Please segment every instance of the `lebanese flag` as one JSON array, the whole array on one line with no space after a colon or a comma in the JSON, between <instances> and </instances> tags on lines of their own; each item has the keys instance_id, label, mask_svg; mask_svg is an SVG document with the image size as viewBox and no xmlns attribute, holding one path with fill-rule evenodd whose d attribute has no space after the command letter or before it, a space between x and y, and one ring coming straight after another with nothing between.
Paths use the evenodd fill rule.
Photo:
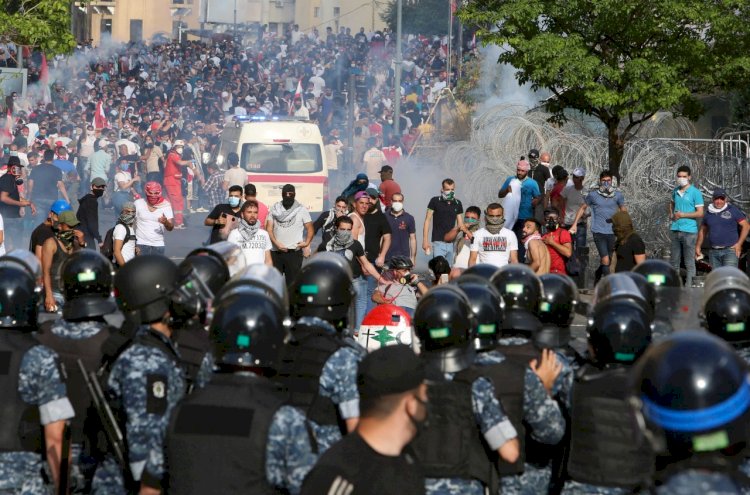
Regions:
<instances>
[{"instance_id":1,"label":"lebanese flag","mask_svg":"<svg viewBox=\"0 0 750 495\"><path fill-rule=\"evenodd\" d=\"M39 81L42 86L42 93L41 97L43 102L46 104L52 103L50 90L49 85L49 74L47 61L46 57L43 53L42 55L40 73L40 77Z\"/></svg>"},{"instance_id":2,"label":"lebanese flag","mask_svg":"<svg viewBox=\"0 0 750 495\"><path fill-rule=\"evenodd\" d=\"M100 130L106 128L110 128L109 123L104 112L103 106L101 101L98 101L95 112L94 117L92 121L92 125L96 130Z\"/></svg>"},{"instance_id":3,"label":"lebanese flag","mask_svg":"<svg viewBox=\"0 0 750 495\"><path fill-rule=\"evenodd\" d=\"M303 90L301 82L301 79L299 79L296 91L292 100L292 105L291 103L290 108L289 115L293 115L294 111L294 101L298 99L300 99L302 103L303 107L304 105Z\"/></svg>"}]
</instances>

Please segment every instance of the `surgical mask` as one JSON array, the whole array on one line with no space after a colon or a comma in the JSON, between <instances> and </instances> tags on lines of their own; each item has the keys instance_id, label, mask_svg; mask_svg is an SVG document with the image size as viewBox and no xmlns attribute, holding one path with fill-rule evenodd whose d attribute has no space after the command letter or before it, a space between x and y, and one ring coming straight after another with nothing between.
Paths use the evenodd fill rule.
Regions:
<instances>
[{"instance_id":1,"label":"surgical mask","mask_svg":"<svg viewBox=\"0 0 750 495\"><path fill-rule=\"evenodd\" d=\"M348 230L337 230L334 235L336 243L342 245L348 245L352 240L352 231Z\"/></svg>"},{"instance_id":2,"label":"surgical mask","mask_svg":"<svg viewBox=\"0 0 750 495\"><path fill-rule=\"evenodd\" d=\"M128 163L125 163L121 164L121 169L124 171L128 171L130 168L130 164Z\"/></svg>"},{"instance_id":3,"label":"surgical mask","mask_svg":"<svg viewBox=\"0 0 750 495\"><path fill-rule=\"evenodd\" d=\"M127 225L129 225L133 223L135 219L135 213L121 213L119 217L119 221Z\"/></svg>"},{"instance_id":4,"label":"surgical mask","mask_svg":"<svg viewBox=\"0 0 750 495\"><path fill-rule=\"evenodd\" d=\"M455 192L453 191L443 191L445 190L441 191L442 198L446 200L451 200L454 198Z\"/></svg>"},{"instance_id":5,"label":"surgical mask","mask_svg":"<svg viewBox=\"0 0 750 495\"><path fill-rule=\"evenodd\" d=\"M415 399L424 406L425 410L425 415L423 419L419 420L415 419L412 415L407 412L409 419L416 429L416 433L415 437L418 437L429 425L429 419L430 413L429 402L423 401L422 399L415 395Z\"/></svg>"},{"instance_id":6,"label":"surgical mask","mask_svg":"<svg viewBox=\"0 0 750 495\"><path fill-rule=\"evenodd\" d=\"M464 223L467 224L477 224L479 220L474 218L466 217L464 217Z\"/></svg>"},{"instance_id":7,"label":"surgical mask","mask_svg":"<svg viewBox=\"0 0 750 495\"><path fill-rule=\"evenodd\" d=\"M689 178L679 177L677 179L677 185L680 187L684 187L688 185L689 183Z\"/></svg>"},{"instance_id":8,"label":"surgical mask","mask_svg":"<svg viewBox=\"0 0 750 495\"><path fill-rule=\"evenodd\" d=\"M403 210L403 203L401 202L392 202L391 207L391 209L395 212L399 212Z\"/></svg>"},{"instance_id":9,"label":"surgical mask","mask_svg":"<svg viewBox=\"0 0 750 495\"><path fill-rule=\"evenodd\" d=\"M239 206L240 202L240 198L235 196L230 196L228 199L228 205L229 203L230 207L235 208Z\"/></svg>"}]
</instances>

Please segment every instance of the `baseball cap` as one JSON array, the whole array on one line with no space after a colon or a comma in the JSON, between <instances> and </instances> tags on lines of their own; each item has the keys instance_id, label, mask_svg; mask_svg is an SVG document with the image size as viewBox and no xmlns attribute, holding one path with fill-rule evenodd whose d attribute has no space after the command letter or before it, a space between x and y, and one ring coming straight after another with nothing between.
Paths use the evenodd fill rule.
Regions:
<instances>
[{"instance_id":1,"label":"baseball cap","mask_svg":"<svg viewBox=\"0 0 750 495\"><path fill-rule=\"evenodd\" d=\"M95 177L91 182L91 185L97 187L106 186L106 182L103 178L99 177Z\"/></svg>"},{"instance_id":2,"label":"baseball cap","mask_svg":"<svg viewBox=\"0 0 750 495\"><path fill-rule=\"evenodd\" d=\"M393 171L393 168L392 167L388 165L384 165L384 167L383 165L378 173L391 172Z\"/></svg>"},{"instance_id":3,"label":"baseball cap","mask_svg":"<svg viewBox=\"0 0 750 495\"><path fill-rule=\"evenodd\" d=\"M727 196L726 191L722 188L718 187L713 191L712 198L713 199L715 199L721 197L726 198Z\"/></svg>"},{"instance_id":4,"label":"baseball cap","mask_svg":"<svg viewBox=\"0 0 750 495\"><path fill-rule=\"evenodd\" d=\"M50 211L58 215L65 211L71 211L72 209L71 205L67 201L63 200L57 200L50 206Z\"/></svg>"},{"instance_id":5,"label":"baseball cap","mask_svg":"<svg viewBox=\"0 0 750 495\"><path fill-rule=\"evenodd\" d=\"M23 166L21 163L20 158L17 156L9 156L7 164L7 166Z\"/></svg>"},{"instance_id":6,"label":"baseball cap","mask_svg":"<svg viewBox=\"0 0 750 495\"><path fill-rule=\"evenodd\" d=\"M364 197L370 198L367 192L365 191L359 191L354 195L355 200L358 200Z\"/></svg>"},{"instance_id":7,"label":"baseball cap","mask_svg":"<svg viewBox=\"0 0 750 495\"><path fill-rule=\"evenodd\" d=\"M528 154L529 158L538 158L539 156L539 151L536 149L531 149Z\"/></svg>"},{"instance_id":8,"label":"baseball cap","mask_svg":"<svg viewBox=\"0 0 750 495\"><path fill-rule=\"evenodd\" d=\"M58 216L58 222L63 223L71 227L75 227L80 223L76 217L72 210L67 210L62 212Z\"/></svg>"},{"instance_id":9,"label":"baseball cap","mask_svg":"<svg viewBox=\"0 0 750 495\"><path fill-rule=\"evenodd\" d=\"M585 169L581 167L578 167L574 169L572 175L576 177L583 177L587 174L586 173Z\"/></svg>"},{"instance_id":10,"label":"baseball cap","mask_svg":"<svg viewBox=\"0 0 750 495\"><path fill-rule=\"evenodd\" d=\"M360 397L373 398L402 393L415 389L426 380L426 373L424 364L408 346L401 344L380 347L366 356L359 365L357 384Z\"/></svg>"},{"instance_id":11,"label":"baseball cap","mask_svg":"<svg viewBox=\"0 0 750 495\"><path fill-rule=\"evenodd\" d=\"M366 193L370 196L374 198L377 197L379 197L380 193L377 189L370 187L371 188L367 188Z\"/></svg>"}]
</instances>

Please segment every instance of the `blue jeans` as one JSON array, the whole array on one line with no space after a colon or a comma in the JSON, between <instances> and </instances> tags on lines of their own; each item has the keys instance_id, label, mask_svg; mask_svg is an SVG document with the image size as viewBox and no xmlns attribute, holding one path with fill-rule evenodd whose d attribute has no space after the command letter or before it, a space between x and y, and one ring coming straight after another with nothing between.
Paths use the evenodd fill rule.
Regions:
<instances>
[{"instance_id":1,"label":"blue jeans","mask_svg":"<svg viewBox=\"0 0 750 495\"><path fill-rule=\"evenodd\" d=\"M365 276L360 276L353 279L352 283L356 294L355 299L355 324L354 329L357 330L361 325L361 323L367 313L368 301L368 280L372 277L365 278Z\"/></svg>"},{"instance_id":2,"label":"blue jeans","mask_svg":"<svg viewBox=\"0 0 750 495\"><path fill-rule=\"evenodd\" d=\"M686 279L686 286L691 287L696 272L695 261L695 249L698 233L690 233L678 231L670 231L671 244L670 261L672 266L679 274L681 261L683 261L687 272Z\"/></svg>"},{"instance_id":3,"label":"blue jeans","mask_svg":"<svg viewBox=\"0 0 750 495\"><path fill-rule=\"evenodd\" d=\"M454 252L453 243L449 243L441 241L433 241L432 244L432 259L438 256L442 256L448 261L449 265L453 265L453 258Z\"/></svg>"},{"instance_id":4,"label":"blue jeans","mask_svg":"<svg viewBox=\"0 0 750 495\"><path fill-rule=\"evenodd\" d=\"M152 254L163 255L165 254L165 246L152 246L148 245L136 244L140 251L140 255L148 255Z\"/></svg>"},{"instance_id":5,"label":"blue jeans","mask_svg":"<svg viewBox=\"0 0 750 495\"><path fill-rule=\"evenodd\" d=\"M373 293L377 290L377 280L371 276L367 276L363 275L362 277L366 279L366 314L373 309L378 305L372 300Z\"/></svg>"},{"instance_id":6,"label":"blue jeans","mask_svg":"<svg viewBox=\"0 0 750 495\"><path fill-rule=\"evenodd\" d=\"M609 262L605 265L601 260L599 270L601 276L608 275L609 273L609 263L611 263L611 257L614 251L614 247L616 239L615 234L609 234L597 233L593 232L592 236L600 258L609 257Z\"/></svg>"},{"instance_id":7,"label":"blue jeans","mask_svg":"<svg viewBox=\"0 0 750 495\"><path fill-rule=\"evenodd\" d=\"M729 266L738 267L738 258L733 247L728 247L726 248L717 249L711 248L709 255L709 260L713 269L725 266Z\"/></svg>"}]
</instances>

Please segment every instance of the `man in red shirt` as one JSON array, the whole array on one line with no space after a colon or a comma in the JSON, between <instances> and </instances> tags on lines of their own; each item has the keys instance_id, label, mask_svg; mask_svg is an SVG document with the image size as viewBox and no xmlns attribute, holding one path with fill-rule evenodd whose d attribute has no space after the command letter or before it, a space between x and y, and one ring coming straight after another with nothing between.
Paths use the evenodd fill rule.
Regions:
<instances>
[{"instance_id":1,"label":"man in red shirt","mask_svg":"<svg viewBox=\"0 0 750 495\"><path fill-rule=\"evenodd\" d=\"M572 255L572 239L570 233L560 225L560 215L557 208L551 207L544 211L546 234L541 238L546 245L550 255L550 273L567 274L565 266L566 259Z\"/></svg>"},{"instance_id":2,"label":"man in red shirt","mask_svg":"<svg viewBox=\"0 0 750 495\"><path fill-rule=\"evenodd\" d=\"M180 140L176 140L167 157L164 169L164 186L166 187L169 201L173 209L175 224L175 229L185 229L183 216L184 204L184 198L182 194L182 168L191 164L191 161L181 159L184 148L184 141Z\"/></svg>"},{"instance_id":3,"label":"man in red shirt","mask_svg":"<svg viewBox=\"0 0 750 495\"><path fill-rule=\"evenodd\" d=\"M387 164L381 167L379 172L381 180L379 187L380 196L381 200L387 208L391 206L392 198L393 194L401 193L400 185L393 180L393 168Z\"/></svg>"}]
</instances>

